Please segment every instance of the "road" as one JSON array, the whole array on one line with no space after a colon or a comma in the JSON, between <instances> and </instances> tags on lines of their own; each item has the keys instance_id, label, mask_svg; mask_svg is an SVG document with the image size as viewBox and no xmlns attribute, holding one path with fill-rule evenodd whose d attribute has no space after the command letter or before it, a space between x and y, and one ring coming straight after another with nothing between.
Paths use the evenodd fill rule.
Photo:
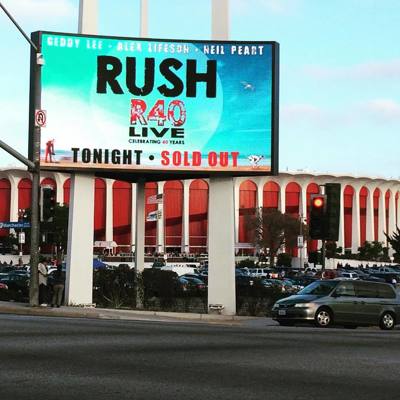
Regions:
<instances>
[{"instance_id":1,"label":"road","mask_svg":"<svg viewBox=\"0 0 400 400\"><path fill-rule=\"evenodd\" d=\"M264 324L262 320L250 326L227 326L178 322L126 321L94 320L0 315L0 396L1 400L34 399L147 399L168 400L177 399L228 400L245 399L319 399L372 399L377 400L398 398L400 382L400 331L384 332L374 329L320 329L308 327L285 328Z\"/></svg>"}]
</instances>

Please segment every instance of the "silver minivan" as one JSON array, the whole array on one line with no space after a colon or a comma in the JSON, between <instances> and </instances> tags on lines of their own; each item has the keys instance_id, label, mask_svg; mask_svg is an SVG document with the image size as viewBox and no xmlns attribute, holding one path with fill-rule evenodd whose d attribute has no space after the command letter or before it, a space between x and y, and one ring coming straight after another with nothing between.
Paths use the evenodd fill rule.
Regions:
<instances>
[{"instance_id":1,"label":"silver minivan","mask_svg":"<svg viewBox=\"0 0 400 400\"><path fill-rule=\"evenodd\" d=\"M277 301L272 309L272 317L282 325L287 326L306 321L315 323L318 327L328 327L334 325L342 325L349 328L354 328L358 326L380 326L381 329L390 330L394 328L400 315L400 298L392 286L388 284L365 281L322 280L313 282L295 295Z\"/></svg>"}]
</instances>

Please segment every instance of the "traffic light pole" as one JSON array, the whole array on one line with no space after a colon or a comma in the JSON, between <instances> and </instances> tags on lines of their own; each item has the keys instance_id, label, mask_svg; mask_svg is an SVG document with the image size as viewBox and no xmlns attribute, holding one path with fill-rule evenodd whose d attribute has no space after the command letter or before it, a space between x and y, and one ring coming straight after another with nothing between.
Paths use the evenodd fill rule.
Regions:
<instances>
[{"instance_id":1,"label":"traffic light pole","mask_svg":"<svg viewBox=\"0 0 400 400\"><path fill-rule=\"evenodd\" d=\"M31 238L30 251L31 255L30 260L30 284L29 301L31 306L39 306L39 300L38 274L39 254L39 238L40 234L39 213L40 165L40 127L35 126L35 110L41 109L41 63L38 64L40 53L31 47L31 84L30 88L31 104L29 124L30 144L30 156L31 160L34 164L32 171L32 188L31 211Z\"/></svg>"},{"instance_id":2,"label":"traffic light pole","mask_svg":"<svg viewBox=\"0 0 400 400\"><path fill-rule=\"evenodd\" d=\"M321 251L321 261L322 269L323 271L325 270L325 266L326 250L326 242L323 238L322 242Z\"/></svg>"}]
</instances>

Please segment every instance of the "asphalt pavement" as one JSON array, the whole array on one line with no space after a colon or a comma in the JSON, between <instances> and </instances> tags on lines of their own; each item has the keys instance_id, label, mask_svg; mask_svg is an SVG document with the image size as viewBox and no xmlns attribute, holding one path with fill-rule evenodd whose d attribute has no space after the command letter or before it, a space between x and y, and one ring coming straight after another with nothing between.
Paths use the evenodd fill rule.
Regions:
<instances>
[{"instance_id":1,"label":"asphalt pavement","mask_svg":"<svg viewBox=\"0 0 400 400\"><path fill-rule=\"evenodd\" d=\"M400 331L385 332L375 329L320 329L309 327L284 328L274 325L263 319L251 319L229 326L206 323L118 320L4 315L0 315L0 398L4 400L31 399L193 399L219 400L260 399L375 399L398 399L400 380Z\"/></svg>"}]
</instances>

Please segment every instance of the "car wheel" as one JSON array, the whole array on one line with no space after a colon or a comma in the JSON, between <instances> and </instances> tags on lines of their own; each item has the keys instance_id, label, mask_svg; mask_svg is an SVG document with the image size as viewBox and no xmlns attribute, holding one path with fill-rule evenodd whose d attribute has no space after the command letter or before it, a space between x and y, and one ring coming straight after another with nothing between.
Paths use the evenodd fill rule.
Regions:
<instances>
[{"instance_id":1,"label":"car wheel","mask_svg":"<svg viewBox=\"0 0 400 400\"><path fill-rule=\"evenodd\" d=\"M391 312L384 312L382 316L381 317L379 325L382 330L390 330L394 329L395 325L395 317L393 313Z\"/></svg>"},{"instance_id":2,"label":"car wheel","mask_svg":"<svg viewBox=\"0 0 400 400\"><path fill-rule=\"evenodd\" d=\"M330 310L329 310L325 308L321 308L316 312L315 317L315 322L318 327L327 328L325 327L330 327L333 323L333 316Z\"/></svg>"}]
</instances>

